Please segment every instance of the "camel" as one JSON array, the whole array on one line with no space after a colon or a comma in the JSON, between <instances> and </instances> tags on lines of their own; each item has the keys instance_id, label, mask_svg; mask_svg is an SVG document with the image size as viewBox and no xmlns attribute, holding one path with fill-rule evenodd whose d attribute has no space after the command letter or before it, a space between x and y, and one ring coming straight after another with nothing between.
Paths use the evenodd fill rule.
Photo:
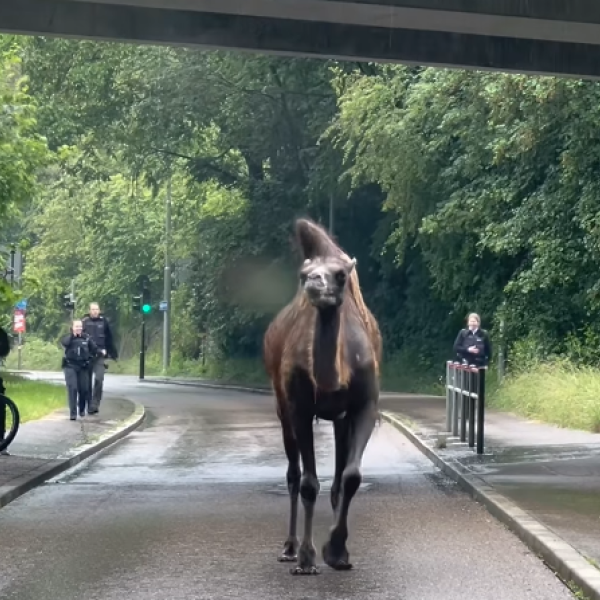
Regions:
<instances>
[{"instance_id":1,"label":"camel","mask_svg":"<svg viewBox=\"0 0 600 600\"><path fill-rule=\"evenodd\" d=\"M319 419L332 421L335 439L335 471L330 497L334 518L328 541L321 547L325 564L338 571L352 569L347 548L349 506L362 481L362 457L378 418L379 386L379 369L382 347L379 325L363 301L355 266L356 261L345 254L323 228L308 219L298 219L295 224L295 232L304 260L299 273L299 285L295 297L271 322L264 336L263 353L265 368L270 378L276 399L277 414L281 424L285 452L288 460L287 483L290 499L289 533L279 560L298 563L290 572L298 575L319 573L313 541L313 514L320 486L316 471L312 421ZM298 495L302 500L305 518L302 542L298 545L297 531Z\"/></svg>"}]
</instances>

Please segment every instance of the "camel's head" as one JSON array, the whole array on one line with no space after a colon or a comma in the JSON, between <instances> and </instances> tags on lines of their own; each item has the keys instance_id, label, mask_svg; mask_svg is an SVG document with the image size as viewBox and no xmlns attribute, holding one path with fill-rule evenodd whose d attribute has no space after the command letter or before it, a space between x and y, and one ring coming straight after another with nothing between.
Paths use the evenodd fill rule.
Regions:
<instances>
[{"instance_id":1,"label":"camel's head","mask_svg":"<svg viewBox=\"0 0 600 600\"><path fill-rule=\"evenodd\" d=\"M356 263L356 259L348 260L336 257L306 259L300 271L300 283L311 304L318 309L340 306L343 301L348 279Z\"/></svg>"}]
</instances>

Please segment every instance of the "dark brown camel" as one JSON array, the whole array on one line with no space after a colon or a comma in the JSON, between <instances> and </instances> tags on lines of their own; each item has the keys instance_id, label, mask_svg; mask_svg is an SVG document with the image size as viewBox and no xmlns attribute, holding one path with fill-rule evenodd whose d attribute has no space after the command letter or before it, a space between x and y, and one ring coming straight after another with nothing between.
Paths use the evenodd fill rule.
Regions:
<instances>
[{"instance_id":1,"label":"dark brown camel","mask_svg":"<svg viewBox=\"0 0 600 600\"><path fill-rule=\"evenodd\" d=\"M275 392L278 416L281 423L285 450L288 460L287 481L291 505L288 537L279 561L299 561L292 574L319 574L312 534L314 508L320 487L316 471L313 437L313 422L315 418L333 421L335 440L335 473L331 491L331 503L334 514L334 525L322 550L324 562L334 569L345 570L352 568L346 546L348 535L347 521L350 504L362 481L361 467L362 457L375 425L378 414L379 384L379 365L381 358L381 338L377 322L364 303L355 268L355 260L348 257L322 228L309 220L299 219L296 223L296 235L304 260L299 276L300 282L296 297L275 317L264 337L264 362ZM304 536L299 547L296 532L299 494L302 498L305 514Z\"/></svg>"}]
</instances>

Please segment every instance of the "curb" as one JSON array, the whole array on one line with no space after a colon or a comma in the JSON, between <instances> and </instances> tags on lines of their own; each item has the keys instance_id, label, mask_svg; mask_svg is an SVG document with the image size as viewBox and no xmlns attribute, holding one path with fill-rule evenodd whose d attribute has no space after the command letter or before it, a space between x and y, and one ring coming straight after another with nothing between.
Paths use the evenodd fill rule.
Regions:
<instances>
[{"instance_id":1,"label":"curb","mask_svg":"<svg viewBox=\"0 0 600 600\"><path fill-rule=\"evenodd\" d=\"M74 448L58 458L59 462L48 467L43 467L32 477L24 476L5 493L0 493L0 509L29 491L69 469L93 455L116 443L140 426L144 421L146 412L144 406L130 400L135 406L133 414L114 428L103 434L98 441L90 442Z\"/></svg>"},{"instance_id":2,"label":"curb","mask_svg":"<svg viewBox=\"0 0 600 600\"><path fill-rule=\"evenodd\" d=\"M272 390L269 388L249 387L233 384L225 384L196 381L173 380L164 378L145 378L138 381L141 383L153 383L170 384L191 387L222 389L252 393L263 395L272 395Z\"/></svg>"},{"instance_id":3,"label":"curb","mask_svg":"<svg viewBox=\"0 0 600 600\"><path fill-rule=\"evenodd\" d=\"M506 497L496 491L494 487L475 475L461 472L458 468L443 458L418 437L416 433L394 415L386 411L382 411L382 418L395 427L406 437L445 474L485 507L491 514L511 530L559 576L569 588L574 584L591 600L600 600L600 571L594 567L573 547Z\"/></svg>"}]
</instances>

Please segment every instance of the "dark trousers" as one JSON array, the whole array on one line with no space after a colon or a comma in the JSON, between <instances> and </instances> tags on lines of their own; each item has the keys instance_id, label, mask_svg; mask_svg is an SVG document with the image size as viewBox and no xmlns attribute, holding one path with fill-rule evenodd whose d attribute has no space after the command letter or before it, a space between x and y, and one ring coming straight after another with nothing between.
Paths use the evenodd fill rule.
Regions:
<instances>
[{"instance_id":1,"label":"dark trousers","mask_svg":"<svg viewBox=\"0 0 600 600\"><path fill-rule=\"evenodd\" d=\"M5 393L5 389L3 384L3 380L0 376L0 440L4 439L6 432L6 406L3 394Z\"/></svg>"},{"instance_id":2,"label":"dark trousers","mask_svg":"<svg viewBox=\"0 0 600 600\"><path fill-rule=\"evenodd\" d=\"M105 362L104 364L105 357L101 356L93 359L91 367L89 370L89 379L91 394L91 398L89 407L89 411L92 412L98 411L102 397L104 376L105 374ZM92 386L92 376L93 378L93 389Z\"/></svg>"},{"instance_id":3,"label":"dark trousers","mask_svg":"<svg viewBox=\"0 0 600 600\"><path fill-rule=\"evenodd\" d=\"M89 368L69 367L65 367L64 371L67 388L69 409L71 418L77 417L77 409L79 409L79 413L82 417L85 412L86 407L89 403L90 390L89 385L90 376L89 375Z\"/></svg>"},{"instance_id":4,"label":"dark trousers","mask_svg":"<svg viewBox=\"0 0 600 600\"><path fill-rule=\"evenodd\" d=\"M6 430L6 405L2 395L0 395L0 440L3 440L5 438Z\"/></svg>"}]
</instances>

